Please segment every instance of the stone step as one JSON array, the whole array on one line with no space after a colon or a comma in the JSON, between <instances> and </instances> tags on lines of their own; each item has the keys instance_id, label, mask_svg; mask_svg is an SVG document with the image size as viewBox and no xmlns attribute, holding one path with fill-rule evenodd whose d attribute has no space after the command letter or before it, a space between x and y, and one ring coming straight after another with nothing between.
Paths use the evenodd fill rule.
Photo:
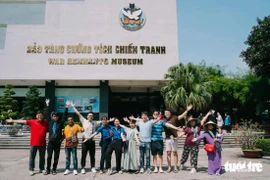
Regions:
<instances>
[{"instance_id":1,"label":"stone step","mask_svg":"<svg viewBox=\"0 0 270 180\"><path fill-rule=\"evenodd\" d=\"M14 135L16 136L3 135L3 132L0 136L0 149L29 149L30 133L29 131L21 131L20 134ZM235 136L231 135L224 135L224 140L222 146L222 147L227 148L234 148L239 147L239 144L235 142ZM185 140L185 135L184 137L179 139L178 142L178 148L183 148ZM97 149L100 149L99 142L101 138L101 135L97 135L95 138L96 146ZM78 134L79 139L81 143L81 140L82 134ZM81 149L81 144L79 144L77 149ZM203 143L201 143L200 148L203 148ZM62 143L62 148L64 148L63 145ZM48 139L47 137L47 141L48 143ZM47 136L48 138L48 133Z\"/></svg>"},{"instance_id":2,"label":"stone step","mask_svg":"<svg viewBox=\"0 0 270 180\"><path fill-rule=\"evenodd\" d=\"M29 147L29 141L20 141L16 142L0 142L0 149L28 149ZM235 143L228 143L224 142L222 145L223 148L229 148L234 147L232 148L239 147L239 145ZM184 146L184 141L182 142L178 142L178 148L183 148ZM99 142L100 141L95 141L96 147L98 149L100 149ZM81 143L78 144L78 149L81 149ZM202 148L204 147L203 143L201 143L200 146ZM64 148L63 143L62 144L62 148ZM164 147L165 149L165 144Z\"/></svg>"},{"instance_id":3,"label":"stone step","mask_svg":"<svg viewBox=\"0 0 270 180\"><path fill-rule=\"evenodd\" d=\"M8 144L10 145L3 145L5 146L1 145L0 148L1 149L29 149L29 145L21 144L12 145ZM237 148L238 146L230 144L231 145L222 145L223 148ZM183 147L183 145L179 145L178 143L178 149L182 149ZM97 143L96 145L96 149L101 149L99 145ZM200 149L204 149L202 148L204 147L202 143L200 146ZM79 144L77 148L80 149L81 149L81 145ZM64 147L62 144L61 148L63 149ZM270 160L268 160L269 161L270 163ZM165 150L165 147L164 148Z\"/></svg>"}]
</instances>

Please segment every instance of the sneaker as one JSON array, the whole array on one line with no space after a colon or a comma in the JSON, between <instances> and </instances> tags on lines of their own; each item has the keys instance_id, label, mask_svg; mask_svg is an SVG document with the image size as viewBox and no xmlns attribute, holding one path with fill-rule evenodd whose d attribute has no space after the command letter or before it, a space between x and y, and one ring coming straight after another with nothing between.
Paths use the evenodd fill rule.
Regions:
<instances>
[{"instance_id":1,"label":"sneaker","mask_svg":"<svg viewBox=\"0 0 270 180\"><path fill-rule=\"evenodd\" d=\"M120 174L123 174L123 171L121 170L117 172Z\"/></svg>"},{"instance_id":2,"label":"sneaker","mask_svg":"<svg viewBox=\"0 0 270 180\"><path fill-rule=\"evenodd\" d=\"M216 173L217 176L220 176L220 173Z\"/></svg>"},{"instance_id":3,"label":"sneaker","mask_svg":"<svg viewBox=\"0 0 270 180\"><path fill-rule=\"evenodd\" d=\"M70 170L65 170L64 175L68 175L70 172Z\"/></svg>"},{"instance_id":4,"label":"sneaker","mask_svg":"<svg viewBox=\"0 0 270 180\"><path fill-rule=\"evenodd\" d=\"M39 170L39 173L43 173L43 174L47 171L45 170Z\"/></svg>"},{"instance_id":5,"label":"sneaker","mask_svg":"<svg viewBox=\"0 0 270 180\"><path fill-rule=\"evenodd\" d=\"M158 173L158 169L156 167L154 170L154 173Z\"/></svg>"},{"instance_id":6,"label":"sneaker","mask_svg":"<svg viewBox=\"0 0 270 180\"><path fill-rule=\"evenodd\" d=\"M102 169L101 171L100 169L99 174L103 174L104 173Z\"/></svg>"},{"instance_id":7,"label":"sneaker","mask_svg":"<svg viewBox=\"0 0 270 180\"><path fill-rule=\"evenodd\" d=\"M73 174L76 175L78 175L78 171L77 170L73 170Z\"/></svg>"},{"instance_id":8,"label":"sneaker","mask_svg":"<svg viewBox=\"0 0 270 180\"><path fill-rule=\"evenodd\" d=\"M170 166L167 171L167 173L170 173L172 171Z\"/></svg>"},{"instance_id":9,"label":"sneaker","mask_svg":"<svg viewBox=\"0 0 270 180\"><path fill-rule=\"evenodd\" d=\"M185 168L184 169L184 164L180 164L179 169L180 170L184 170Z\"/></svg>"},{"instance_id":10,"label":"sneaker","mask_svg":"<svg viewBox=\"0 0 270 180\"><path fill-rule=\"evenodd\" d=\"M192 168L190 172L191 173L196 173L197 172L195 168Z\"/></svg>"},{"instance_id":11,"label":"sneaker","mask_svg":"<svg viewBox=\"0 0 270 180\"><path fill-rule=\"evenodd\" d=\"M57 174L56 170L52 170L52 175L56 175Z\"/></svg>"},{"instance_id":12,"label":"sneaker","mask_svg":"<svg viewBox=\"0 0 270 180\"><path fill-rule=\"evenodd\" d=\"M152 172L150 168L148 168L147 171L148 174L151 174Z\"/></svg>"},{"instance_id":13,"label":"sneaker","mask_svg":"<svg viewBox=\"0 0 270 180\"><path fill-rule=\"evenodd\" d=\"M109 168L107 174L110 175L112 174L112 170L113 169Z\"/></svg>"},{"instance_id":14,"label":"sneaker","mask_svg":"<svg viewBox=\"0 0 270 180\"><path fill-rule=\"evenodd\" d=\"M84 168L82 169L81 170L81 174L85 174L86 172Z\"/></svg>"},{"instance_id":15,"label":"sneaker","mask_svg":"<svg viewBox=\"0 0 270 180\"><path fill-rule=\"evenodd\" d=\"M140 171L141 174L144 173L144 168L141 168Z\"/></svg>"},{"instance_id":16,"label":"sneaker","mask_svg":"<svg viewBox=\"0 0 270 180\"><path fill-rule=\"evenodd\" d=\"M164 173L163 169L161 167L159 170L159 173Z\"/></svg>"},{"instance_id":17,"label":"sneaker","mask_svg":"<svg viewBox=\"0 0 270 180\"><path fill-rule=\"evenodd\" d=\"M45 175L51 174L50 173L50 171L46 170L42 173Z\"/></svg>"},{"instance_id":18,"label":"sneaker","mask_svg":"<svg viewBox=\"0 0 270 180\"><path fill-rule=\"evenodd\" d=\"M91 168L91 172L94 173L96 173L97 172L95 168L93 168L95 167Z\"/></svg>"},{"instance_id":19,"label":"sneaker","mask_svg":"<svg viewBox=\"0 0 270 180\"><path fill-rule=\"evenodd\" d=\"M32 176L34 175L34 171L29 171L29 175Z\"/></svg>"}]
</instances>

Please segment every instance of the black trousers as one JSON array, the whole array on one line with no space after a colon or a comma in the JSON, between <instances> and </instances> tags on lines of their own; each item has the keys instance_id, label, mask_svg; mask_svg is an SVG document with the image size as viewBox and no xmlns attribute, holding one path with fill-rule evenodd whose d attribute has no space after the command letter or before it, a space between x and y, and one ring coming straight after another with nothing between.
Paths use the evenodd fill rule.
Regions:
<instances>
[{"instance_id":1,"label":"black trousers","mask_svg":"<svg viewBox=\"0 0 270 180\"><path fill-rule=\"evenodd\" d=\"M46 170L50 172L51 166L52 156L54 151L54 159L53 166L53 170L56 171L57 167L60 154L61 144L61 142L49 142L47 148L47 166Z\"/></svg>"},{"instance_id":2,"label":"black trousers","mask_svg":"<svg viewBox=\"0 0 270 180\"><path fill-rule=\"evenodd\" d=\"M185 164L188 158L189 154L191 154L190 161L190 163L193 168L197 168L198 156L199 150L199 146L191 146L185 145L183 149L182 157L181 161L180 161L182 165Z\"/></svg>"},{"instance_id":3,"label":"black trousers","mask_svg":"<svg viewBox=\"0 0 270 180\"><path fill-rule=\"evenodd\" d=\"M105 158L106 160L106 169L112 168L111 167L111 160L113 151L115 151L116 161L116 171L120 171L121 169L121 165L122 149L122 140L118 140L116 139L112 141L108 147L107 151L106 152Z\"/></svg>"},{"instance_id":4,"label":"black trousers","mask_svg":"<svg viewBox=\"0 0 270 180\"><path fill-rule=\"evenodd\" d=\"M91 168L94 168L95 166L95 141L91 140L86 141L88 142L82 143L82 150L81 163L81 167L84 168L85 168L86 162L87 153L89 152L90 160L91 164ZM85 139L81 140L84 141L84 140Z\"/></svg>"},{"instance_id":5,"label":"black trousers","mask_svg":"<svg viewBox=\"0 0 270 180\"><path fill-rule=\"evenodd\" d=\"M231 126L230 125L226 125L225 128L227 133L231 133Z\"/></svg>"},{"instance_id":6,"label":"black trousers","mask_svg":"<svg viewBox=\"0 0 270 180\"><path fill-rule=\"evenodd\" d=\"M108 139L104 139L102 140L103 142L102 141L101 153L100 166L100 170L104 170L104 164L106 152L110 143L111 143L111 139L109 137Z\"/></svg>"}]
</instances>

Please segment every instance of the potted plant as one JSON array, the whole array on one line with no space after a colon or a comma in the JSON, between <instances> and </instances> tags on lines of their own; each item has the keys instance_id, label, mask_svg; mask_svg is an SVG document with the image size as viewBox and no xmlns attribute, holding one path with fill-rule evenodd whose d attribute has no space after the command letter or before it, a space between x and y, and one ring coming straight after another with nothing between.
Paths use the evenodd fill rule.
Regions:
<instances>
[{"instance_id":1,"label":"potted plant","mask_svg":"<svg viewBox=\"0 0 270 180\"><path fill-rule=\"evenodd\" d=\"M256 158L261 156L262 152L262 150L257 148L257 142L264 137L264 132L261 126L257 122L255 123L252 122L252 120L248 121L249 120L243 120L236 128L237 130L232 133L236 136L235 141L241 146L244 156L251 158Z\"/></svg>"}]
</instances>

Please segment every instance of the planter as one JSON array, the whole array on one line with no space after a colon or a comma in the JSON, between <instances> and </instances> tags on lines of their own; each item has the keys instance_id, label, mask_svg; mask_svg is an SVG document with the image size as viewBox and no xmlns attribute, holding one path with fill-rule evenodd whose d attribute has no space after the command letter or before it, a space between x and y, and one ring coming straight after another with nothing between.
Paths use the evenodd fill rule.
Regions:
<instances>
[{"instance_id":1,"label":"planter","mask_svg":"<svg viewBox=\"0 0 270 180\"><path fill-rule=\"evenodd\" d=\"M245 157L252 158L258 158L262 156L262 150L257 149L259 150L254 150L248 149L250 150L242 150Z\"/></svg>"},{"instance_id":2,"label":"planter","mask_svg":"<svg viewBox=\"0 0 270 180\"><path fill-rule=\"evenodd\" d=\"M20 125L0 125L0 134L4 135L8 135L12 136L17 134L20 128Z\"/></svg>"}]
</instances>

